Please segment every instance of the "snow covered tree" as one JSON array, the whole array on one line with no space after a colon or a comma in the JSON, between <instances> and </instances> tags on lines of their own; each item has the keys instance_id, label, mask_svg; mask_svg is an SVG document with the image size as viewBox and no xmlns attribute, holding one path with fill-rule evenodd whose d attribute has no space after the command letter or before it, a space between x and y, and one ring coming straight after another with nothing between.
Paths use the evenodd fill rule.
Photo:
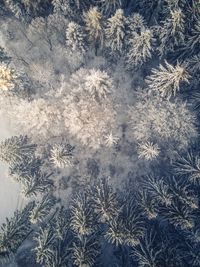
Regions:
<instances>
[{"instance_id":1,"label":"snow covered tree","mask_svg":"<svg viewBox=\"0 0 200 267\"><path fill-rule=\"evenodd\" d=\"M73 152L74 147L73 147L69 144L60 144L58 145L54 145L50 151L50 160L56 167L60 168L64 168L70 166L72 166Z\"/></svg>"},{"instance_id":2,"label":"snow covered tree","mask_svg":"<svg viewBox=\"0 0 200 267\"><path fill-rule=\"evenodd\" d=\"M198 21L197 21L194 27L191 31L191 35L189 35L186 42L185 51L186 55L194 55L198 53L199 51L198 46L199 48L200 40L200 22Z\"/></svg>"},{"instance_id":3,"label":"snow covered tree","mask_svg":"<svg viewBox=\"0 0 200 267\"><path fill-rule=\"evenodd\" d=\"M133 34L138 33L138 34L143 30L145 30L146 26L146 24L144 18L140 15L142 14L136 13L132 13L134 14L128 17L127 18L128 27L128 31L130 38L132 35Z\"/></svg>"},{"instance_id":4,"label":"snow covered tree","mask_svg":"<svg viewBox=\"0 0 200 267\"><path fill-rule=\"evenodd\" d=\"M106 178L101 178L92 190L93 196L92 198L94 202L94 207L95 211L98 215L100 217L100 221L104 222L108 221L108 222L118 214L118 209L119 209L118 205L117 196L115 192L113 192L113 190L111 186Z\"/></svg>"},{"instance_id":5,"label":"snow covered tree","mask_svg":"<svg viewBox=\"0 0 200 267\"><path fill-rule=\"evenodd\" d=\"M172 202L172 195L169 189L169 187L167 183L166 184L163 178L157 178L149 176L148 175L147 180L146 180L142 183L144 183L144 188L148 191L150 195L158 201L158 202L163 204L164 205L169 206Z\"/></svg>"},{"instance_id":6,"label":"snow covered tree","mask_svg":"<svg viewBox=\"0 0 200 267\"><path fill-rule=\"evenodd\" d=\"M67 17L68 18L72 18L74 16L74 12L71 5L71 1L69 0L53 0L52 2L54 9L54 13L58 13L59 15L59 13Z\"/></svg>"},{"instance_id":7,"label":"snow covered tree","mask_svg":"<svg viewBox=\"0 0 200 267\"><path fill-rule=\"evenodd\" d=\"M31 101L22 100L19 105L18 102L11 111L11 115L16 117L16 121L12 121L15 128L20 129L26 134L32 137L41 141L41 139L48 138L60 135L63 128L62 128L60 123L62 118L60 112L60 110L57 105L60 103L59 101L55 103L50 100L42 98L38 98ZM29 110L29 111L24 118L24 110Z\"/></svg>"},{"instance_id":8,"label":"snow covered tree","mask_svg":"<svg viewBox=\"0 0 200 267\"><path fill-rule=\"evenodd\" d=\"M49 0L34 0L36 1L28 0L21 0L21 2L27 15L31 17L31 18L37 16L46 14L48 11L49 10L50 12L51 6L51 1Z\"/></svg>"},{"instance_id":9,"label":"snow covered tree","mask_svg":"<svg viewBox=\"0 0 200 267\"><path fill-rule=\"evenodd\" d=\"M113 81L106 71L102 71L99 69L87 69L81 68L71 76L71 82L74 87L74 91L77 95L82 93L84 92L98 102L100 102L105 99L107 99L109 95L113 92Z\"/></svg>"},{"instance_id":10,"label":"snow covered tree","mask_svg":"<svg viewBox=\"0 0 200 267\"><path fill-rule=\"evenodd\" d=\"M22 18L23 14L22 6L20 2L15 0L4 0L6 8L8 8L16 17L17 18L19 19Z\"/></svg>"},{"instance_id":11,"label":"snow covered tree","mask_svg":"<svg viewBox=\"0 0 200 267\"><path fill-rule=\"evenodd\" d=\"M145 62L152 57L153 46L154 42L153 34L152 34L151 30L145 29L139 33L133 33L131 39L130 38L128 42L129 44L129 48L128 52L126 56L126 63L128 64L128 68L132 68L140 66Z\"/></svg>"},{"instance_id":12,"label":"snow covered tree","mask_svg":"<svg viewBox=\"0 0 200 267\"><path fill-rule=\"evenodd\" d=\"M200 53L198 53L198 54L191 57L187 60L187 65L188 63L189 70L193 75L193 76L198 73L200 73Z\"/></svg>"},{"instance_id":13,"label":"snow covered tree","mask_svg":"<svg viewBox=\"0 0 200 267\"><path fill-rule=\"evenodd\" d=\"M139 267L155 267L160 266L159 259L160 261L160 255L162 251L162 249L157 246L155 246L156 239L156 235L155 234L152 230L148 233L147 231L143 239L141 239L140 244L136 247L133 248L132 257L133 255L134 259L136 258Z\"/></svg>"},{"instance_id":14,"label":"snow covered tree","mask_svg":"<svg viewBox=\"0 0 200 267\"><path fill-rule=\"evenodd\" d=\"M161 96L169 99L171 96L176 94L180 89L180 85L184 82L189 83L189 80L190 76L186 68L178 63L176 64L178 65L174 66L165 61L165 66L164 66L160 64L158 69L154 69L153 68L152 73L146 80L146 81L150 89L151 90L160 93Z\"/></svg>"},{"instance_id":15,"label":"snow covered tree","mask_svg":"<svg viewBox=\"0 0 200 267\"><path fill-rule=\"evenodd\" d=\"M167 207L164 207L161 212L162 217L170 223L174 225L175 227L179 227L183 230L189 230L193 228L195 224L194 221L194 215L191 209L187 206L177 201L175 201Z\"/></svg>"},{"instance_id":16,"label":"snow covered tree","mask_svg":"<svg viewBox=\"0 0 200 267\"><path fill-rule=\"evenodd\" d=\"M139 144L138 155L139 158L143 158L147 160L152 160L158 157L160 152L160 150L157 144L155 144L151 142L145 142L147 143L143 143Z\"/></svg>"},{"instance_id":17,"label":"snow covered tree","mask_svg":"<svg viewBox=\"0 0 200 267\"><path fill-rule=\"evenodd\" d=\"M115 246L122 245L134 246L138 244L140 239L143 235L144 231L144 224L143 226L144 221L142 213L139 207L135 204L135 200L131 199L128 199L127 203L125 203L120 211L119 215L114 217L110 222L108 229L105 235L106 239L111 243L117 245Z\"/></svg>"},{"instance_id":18,"label":"snow covered tree","mask_svg":"<svg viewBox=\"0 0 200 267\"><path fill-rule=\"evenodd\" d=\"M161 23L159 34L160 44L159 48L158 48L160 53L162 56L168 53L169 52L174 52L177 47L179 47L184 44L185 37L184 33L185 29L184 20L185 17L181 9L177 9L171 10L170 15L170 17L165 20L165 21Z\"/></svg>"},{"instance_id":19,"label":"snow covered tree","mask_svg":"<svg viewBox=\"0 0 200 267\"><path fill-rule=\"evenodd\" d=\"M124 46L124 42L126 33L126 28L127 20L122 9L118 9L114 15L110 18L107 21L106 30L105 28L106 40L106 44L111 50L113 54L117 53L122 54Z\"/></svg>"},{"instance_id":20,"label":"snow covered tree","mask_svg":"<svg viewBox=\"0 0 200 267\"><path fill-rule=\"evenodd\" d=\"M157 217L157 202L155 198L151 198L153 197L148 193L148 190L142 190L142 191L138 193L138 202L139 206L143 209L149 220L153 219Z\"/></svg>"},{"instance_id":21,"label":"snow covered tree","mask_svg":"<svg viewBox=\"0 0 200 267\"><path fill-rule=\"evenodd\" d=\"M34 202L30 202L22 211L16 211L11 219L6 218L6 222L2 224L0 234L0 251L2 252L6 252L10 253L11 252L15 253L24 240L25 240L32 230L31 231L31 226L30 222L29 217L34 205Z\"/></svg>"},{"instance_id":22,"label":"snow covered tree","mask_svg":"<svg viewBox=\"0 0 200 267\"><path fill-rule=\"evenodd\" d=\"M113 84L112 80L109 76L105 71L95 70L96 69L92 69L88 71L88 75L85 78L85 88L84 88L95 100L100 101L103 99L104 99L111 93L113 88Z\"/></svg>"},{"instance_id":23,"label":"snow covered tree","mask_svg":"<svg viewBox=\"0 0 200 267\"><path fill-rule=\"evenodd\" d=\"M60 267L66 267L71 265L72 236L69 227L69 222L66 211L62 207L54 216L45 226L40 227L39 231L36 233L35 237L36 245L35 249L36 255L36 261L46 267L53 267L51 266ZM59 235L62 234L62 236Z\"/></svg>"},{"instance_id":24,"label":"snow covered tree","mask_svg":"<svg viewBox=\"0 0 200 267\"><path fill-rule=\"evenodd\" d=\"M22 194L26 197L30 197L35 196L39 193L43 193L49 191L53 186L53 181L48 178L53 174L48 174L40 172L32 175L27 175L22 178L24 179L21 179L22 189Z\"/></svg>"},{"instance_id":25,"label":"snow covered tree","mask_svg":"<svg viewBox=\"0 0 200 267\"><path fill-rule=\"evenodd\" d=\"M73 243L73 247L72 249L73 253L72 255L74 262L75 266L79 267L83 267L83 266L87 267L91 267L95 266L95 264L97 257L99 254L99 246L98 241L95 235L89 235L91 236L78 237L77 241Z\"/></svg>"},{"instance_id":26,"label":"snow covered tree","mask_svg":"<svg viewBox=\"0 0 200 267\"><path fill-rule=\"evenodd\" d=\"M79 236L87 236L93 233L97 226L96 215L94 214L94 210L91 199L89 197L86 193L81 193L83 194L76 194L78 195L74 198L70 208L71 212L71 227L75 233Z\"/></svg>"},{"instance_id":27,"label":"snow covered tree","mask_svg":"<svg viewBox=\"0 0 200 267\"><path fill-rule=\"evenodd\" d=\"M100 3L101 9L104 14L109 15L113 13L118 9L121 8L124 1L125 0L99 0L98 2Z\"/></svg>"},{"instance_id":28,"label":"snow covered tree","mask_svg":"<svg viewBox=\"0 0 200 267\"><path fill-rule=\"evenodd\" d=\"M111 132L106 134L104 137L104 142L107 148L108 146L109 148L112 147L117 144L120 139L118 136L113 134L112 131Z\"/></svg>"},{"instance_id":29,"label":"snow covered tree","mask_svg":"<svg viewBox=\"0 0 200 267\"><path fill-rule=\"evenodd\" d=\"M66 44L69 49L74 52L79 52L84 54L86 50L86 37L83 29L81 26L74 22L70 22L68 25L66 32Z\"/></svg>"},{"instance_id":30,"label":"snow covered tree","mask_svg":"<svg viewBox=\"0 0 200 267\"><path fill-rule=\"evenodd\" d=\"M113 91L113 81L105 71L103 71L92 69L87 70L87 69L82 68L71 76L71 84L72 91L71 96L63 100L64 104L64 112L65 124L68 129L70 134L74 136L81 141L81 143L95 149L99 148L102 145L108 145L105 137L112 132L115 137L116 126L115 125L116 112L111 101L110 96Z\"/></svg>"},{"instance_id":31,"label":"snow covered tree","mask_svg":"<svg viewBox=\"0 0 200 267\"><path fill-rule=\"evenodd\" d=\"M36 259L38 263L46 263L46 266L50 266L48 264L49 258L51 258L52 252L52 246L53 246L55 241L54 237L54 233L52 228L50 225L47 229L40 228L40 232L38 234L35 238L37 245L35 249L36 253Z\"/></svg>"},{"instance_id":32,"label":"snow covered tree","mask_svg":"<svg viewBox=\"0 0 200 267\"><path fill-rule=\"evenodd\" d=\"M190 181L195 184L198 184L200 180L200 159L198 155L195 155L191 152L186 155L187 156L181 157L174 164L174 169L176 174L181 176L183 175L189 178Z\"/></svg>"},{"instance_id":33,"label":"snow covered tree","mask_svg":"<svg viewBox=\"0 0 200 267\"><path fill-rule=\"evenodd\" d=\"M37 201L33 209L30 214L30 219L31 223L35 223L42 222L46 219L44 218L49 215L53 206L55 205L56 201L55 197L49 194L47 194L42 197L41 201Z\"/></svg>"},{"instance_id":34,"label":"snow covered tree","mask_svg":"<svg viewBox=\"0 0 200 267\"><path fill-rule=\"evenodd\" d=\"M48 27L48 23L47 18L40 17L36 17L38 18L33 19L29 25L28 31L29 29L29 35L35 36L40 39L42 38L46 43L51 51L52 51L52 42L49 31Z\"/></svg>"},{"instance_id":35,"label":"snow covered tree","mask_svg":"<svg viewBox=\"0 0 200 267\"><path fill-rule=\"evenodd\" d=\"M5 92L13 90L15 88L16 80L18 76L15 71L4 63L1 63L0 66L0 90L3 92Z\"/></svg>"},{"instance_id":36,"label":"snow covered tree","mask_svg":"<svg viewBox=\"0 0 200 267\"><path fill-rule=\"evenodd\" d=\"M20 182L23 178L29 175L33 175L38 173L39 172L42 165L41 159L37 158L33 155L31 156L33 157L23 159L23 161L19 161L11 164L9 167L9 173L11 176L11 177Z\"/></svg>"},{"instance_id":37,"label":"snow covered tree","mask_svg":"<svg viewBox=\"0 0 200 267\"><path fill-rule=\"evenodd\" d=\"M170 180L172 184L170 184L170 189L173 195L174 200L175 198L179 200L182 203L193 209L197 209L198 207L198 198L196 193L191 188L191 183L184 179L180 179L180 176L178 179L173 177L173 178Z\"/></svg>"},{"instance_id":38,"label":"snow covered tree","mask_svg":"<svg viewBox=\"0 0 200 267\"><path fill-rule=\"evenodd\" d=\"M0 145L0 159L5 162L10 164L14 164L18 162L20 162L27 158L31 158L35 152L36 146L35 144L31 144L27 136L24 136L20 135L22 136L14 136L5 140L6 141L2 141Z\"/></svg>"},{"instance_id":39,"label":"snow covered tree","mask_svg":"<svg viewBox=\"0 0 200 267\"><path fill-rule=\"evenodd\" d=\"M108 241L108 242L117 246L125 244L124 243L124 229L123 222L117 217L115 217L114 220L111 221L109 225L109 227L105 235L105 237Z\"/></svg>"},{"instance_id":40,"label":"snow covered tree","mask_svg":"<svg viewBox=\"0 0 200 267\"><path fill-rule=\"evenodd\" d=\"M188 147L190 143L197 139L196 119L192 113L188 110L186 103L182 103L180 100L172 102L164 99L159 96L151 95L141 92L136 95L137 100L133 106L129 109L130 122L132 126L130 134L130 138L133 138L133 140L137 140L137 142L143 144L150 141L157 144L161 151L165 151L165 155L166 154L170 153L169 156L171 155L171 151L180 151L180 149Z\"/></svg>"},{"instance_id":41,"label":"snow covered tree","mask_svg":"<svg viewBox=\"0 0 200 267\"><path fill-rule=\"evenodd\" d=\"M68 129L70 134L74 136L79 140L80 140L83 145L94 149L98 149L102 145L104 145L104 138L105 134L113 130L115 126L115 111L109 102L106 102L100 105L94 100L92 100L87 97L87 99L81 99L76 103L72 101L69 102L67 101L64 113L65 119L65 124Z\"/></svg>"},{"instance_id":42,"label":"snow covered tree","mask_svg":"<svg viewBox=\"0 0 200 267\"><path fill-rule=\"evenodd\" d=\"M99 46L102 46L104 39L103 19L103 15L102 14L98 9L97 7L91 7L88 11L84 13L84 18L86 29L86 30L88 33L89 37L89 41L94 45L95 49L95 54L97 54L97 49L98 51Z\"/></svg>"}]
</instances>

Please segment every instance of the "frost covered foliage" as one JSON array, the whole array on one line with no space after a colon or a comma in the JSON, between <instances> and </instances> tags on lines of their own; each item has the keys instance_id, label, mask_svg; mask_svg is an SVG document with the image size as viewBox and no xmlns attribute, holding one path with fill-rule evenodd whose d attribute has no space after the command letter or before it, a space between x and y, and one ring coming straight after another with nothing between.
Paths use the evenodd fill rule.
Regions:
<instances>
[{"instance_id":1,"label":"frost covered foliage","mask_svg":"<svg viewBox=\"0 0 200 267\"><path fill-rule=\"evenodd\" d=\"M108 15L114 12L114 11L122 6L124 0L99 0L101 8L104 13Z\"/></svg>"},{"instance_id":2,"label":"frost covered foliage","mask_svg":"<svg viewBox=\"0 0 200 267\"><path fill-rule=\"evenodd\" d=\"M11 164L19 162L21 162L27 158L31 158L33 153L35 152L36 146L36 145L29 143L27 136L14 136L10 138L5 140L6 141L1 142L0 147L0 159L5 162Z\"/></svg>"},{"instance_id":3,"label":"frost covered foliage","mask_svg":"<svg viewBox=\"0 0 200 267\"><path fill-rule=\"evenodd\" d=\"M153 68L152 73L147 79L147 83L152 91L155 91L159 93L163 97L170 98L171 96L175 96L175 95L180 89L180 84L184 82L189 83L189 80L190 76L188 72L185 67L178 64L174 67L174 66L165 61L165 66L161 65L160 64L159 69L154 69Z\"/></svg>"},{"instance_id":4,"label":"frost covered foliage","mask_svg":"<svg viewBox=\"0 0 200 267\"><path fill-rule=\"evenodd\" d=\"M66 33L66 44L72 51L81 52L79 53L84 53L86 49L85 44L85 35L83 31L81 26L74 22L70 22L67 28Z\"/></svg>"},{"instance_id":5,"label":"frost covered foliage","mask_svg":"<svg viewBox=\"0 0 200 267\"><path fill-rule=\"evenodd\" d=\"M191 112L188 109L185 103L178 101L172 102L165 100L158 96L150 96L144 93L139 95L139 100L135 106L130 107L129 113L132 130L130 133L134 139L138 140L141 144L139 148L140 155L149 154L148 157L153 154L156 155L158 154L158 147L151 145L151 152L149 151L151 142L155 142L162 150L163 144L167 143L169 147L165 149L167 149L171 146L176 146L176 149L186 148L189 144L189 140L197 138L198 134L197 129L195 125L196 123L195 118Z\"/></svg>"},{"instance_id":6,"label":"frost covered foliage","mask_svg":"<svg viewBox=\"0 0 200 267\"><path fill-rule=\"evenodd\" d=\"M73 152L73 148L70 144L66 145L58 144L60 145L54 145L51 150L50 153L50 160L56 167L61 168L67 167L72 165Z\"/></svg>"},{"instance_id":7,"label":"frost covered foliage","mask_svg":"<svg viewBox=\"0 0 200 267\"><path fill-rule=\"evenodd\" d=\"M15 79L17 78L17 74L16 76L15 71L4 64L1 64L0 69L0 87L2 91L8 91L14 89L15 85Z\"/></svg>"},{"instance_id":8,"label":"frost covered foliage","mask_svg":"<svg viewBox=\"0 0 200 267\"><path fill-rule=\"evenodd\" d=\"M7 181L11 178L19 185L20 196L16 203L21 206L11 219L7 219L0 230L0 262L12 258L18 266L71 267L112 267L116 266L137 267L198 267L200 261L199 196L200 164L198 142L199 134L199 109L200 105L199 82L200 73L199 54L200 12L199 1L187 0L164 1L142 0L129 1L121 0L74 0L48 0L42 1L16 0L2 0L0 4L0 123L6 123L12 130L14 136L4 139L0 144L0 160L9 167ZM23 209L24 201L31 203Z\"/></svg>"},{"instance_id":9,"label":"frost covered foliage","mask_svg":"<svg viewBox=\"0 0 200 267\"><path fill-rule=\"evenodd\" d=\"M86 28L86 30L88 33L89 38L90 42L94 44L96 51L99 46L99 44L102 45L104 40L103 25L103 16L101 12L99 11L97 7L92 7L85 13L84 14L84 20Z\"/></svg>"},{"instance_id":10,"label":"frost covered foliage","mask_svg":"<svg viewBox=\"0 0 200 267\"><path fill-rule=\"evenodd\" d=\"M150 142L145 142L147 143L141 144L140 143L139 148L138 155L139 153L139 158L144 158L148 160L152 160L158 157L160 151L158 145L156 144L154 144Z\"/></svg>"},{"instance_id":11,"label":"frost covered foliage","mask_svg":"<svg viewBox=\"0 0 200 267\"><path fill-rule=\"evenodd\" d=\"M53 136L59 134L60 130L59 131L60 127L59 127L61 119L61 115L59 110L54 103L52 105L50 101L49 101L42 98L38 99L34 99L33 101L21 100L20 104L18 103L13 112L16 112L16 117L20 118L15 127L23 128L21 129L25 133L29 133L30 136L40 135L38 136L42 137ZM28 110L29 112L25 114L23 110Z\"/></svg>"},{"instance_id":12,"label":"frost covered foliage","mask_svg":"<svg viewBox=\"0 0 200 267\"><path fill-rule=\"evenodd\" d=\"M125 39L126 21L126 17L124 16L124 12L122 9L118 9L115 14L115 15L108 19L107 26L106 30L105 30L107 42L107 46L111 49L112 52L116 52L122 53L125 42L124 43Z\"/></svg>"},{"instance_id":13,"label":"frost covered foliage","mask_svg":"<svg viewBox=\"0 0 200 267\"><path fill-rule=\"evenodd\" d=\"M71 78L71 82L73 90L72 91L71 97L64 99L64 103L65 107L64 110L65 124L70 134L74 136L78 139L85 145L90 147L97 148L101 145L105 144L110 145L112 140L109 141L106 137L112 130L116 128L116 124L115 120L116 116L116 112L110 99L109 98L112 93L113 85L112 80L106 72L98 70L93 69L89 70L85 69L81 69L73 74ZM115 139L113 139L113 143L115 143Z\"/></svg>"},{"instance_id":14,"label":"frost covered foliage","mask_svg":"<svg viewBox=\"0 0 200 267\"><path fill-rule=\"evenodd\" d=\"M171 10L170 15L170 17L166 19L167 20L162 23L162 25L160 29L160 34L159 36L161 44L160 44L159 48L161 55L171 51L174 51L176 47L181 46L184 42L185 37L184 33L185 29L184 20L184 14L180 8L173 10Z\"/></svg>"},{"instance_id":15,"label":"frost covered foliage","mask_svg":"<svg viewBox=\"0 0 200 267\"><path fill-rule=\"evenodd\" d=\"M151 30L147 30L143 29L140 33L135 32L133 33L131 38L129 41L129 51L127 55L127 60L128 68L133 68L141 65L145 62L150 58L152 57L153 47L153 42L155 41L152 34Z\"/></svg>"}]
</instances>

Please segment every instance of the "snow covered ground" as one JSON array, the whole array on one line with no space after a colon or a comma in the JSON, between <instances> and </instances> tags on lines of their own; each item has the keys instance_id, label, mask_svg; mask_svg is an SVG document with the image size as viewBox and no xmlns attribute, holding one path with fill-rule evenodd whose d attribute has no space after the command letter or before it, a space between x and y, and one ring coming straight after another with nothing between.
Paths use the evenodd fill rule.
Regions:
<instances>
[{"instance_id":1,"label":"snow covered ground","mask_svg":"<svg viewBox=\"0 0 200 267\"><path fill-rule=\"evenodd\" d=\"M14 181L9 177L8 176L8 167L7 165L0 162L0 204L1 202L0 209L0 224L1 224L5 221L5 217L10 217L16 209L18 207L19 209L22 204L23 204L21 196L19 195L20 191L20 188L18 183ZM9 128L9 124L3 120L3 119L0 115L0 141L12 135L11 131Z\"/></svg>"}]
</instances>

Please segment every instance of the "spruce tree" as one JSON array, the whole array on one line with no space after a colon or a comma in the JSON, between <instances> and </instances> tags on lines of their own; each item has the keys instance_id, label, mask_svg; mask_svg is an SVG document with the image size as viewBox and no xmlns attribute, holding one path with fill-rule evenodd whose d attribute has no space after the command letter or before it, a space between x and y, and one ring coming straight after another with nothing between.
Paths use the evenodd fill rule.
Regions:
<instances>
[{"instance_id":1,"label":"spruce tree","mask_svg":"<svg viewBox=\"0 0 200 267\"><path fill-rule=\"evenodd\" d=\"M14 164L18 162L21 162L27 158L31 158L33 156L36 149L36 145L35 144L31 144L27 136L21 136L14 136L5 140L6 141L2 141L0 145L0 159L4 162L8 163L9 164Z\"/></svg>"}]
</instances>

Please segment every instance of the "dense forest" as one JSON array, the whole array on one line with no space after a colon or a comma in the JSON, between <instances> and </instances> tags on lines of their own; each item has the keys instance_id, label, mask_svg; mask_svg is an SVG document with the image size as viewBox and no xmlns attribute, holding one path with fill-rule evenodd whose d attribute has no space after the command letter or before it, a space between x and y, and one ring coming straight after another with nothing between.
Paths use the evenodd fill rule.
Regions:
<instances>
[{"instance_id":1,"label":"dense forest","mask_svg":"<svg viewBox=\"0 0 200 267\"><path fill-rule=\"evenodd\" d=\"M0 160L8 169L8 178L20 184L20 196L24 199L11 217L3 218L4 223L0 226L0 266L5 267L200 267L200 151L199 147L200 119L200 0L0 0L0 117L9 122L13 135L0 142Z\"/></svg>"}]
</instances>

